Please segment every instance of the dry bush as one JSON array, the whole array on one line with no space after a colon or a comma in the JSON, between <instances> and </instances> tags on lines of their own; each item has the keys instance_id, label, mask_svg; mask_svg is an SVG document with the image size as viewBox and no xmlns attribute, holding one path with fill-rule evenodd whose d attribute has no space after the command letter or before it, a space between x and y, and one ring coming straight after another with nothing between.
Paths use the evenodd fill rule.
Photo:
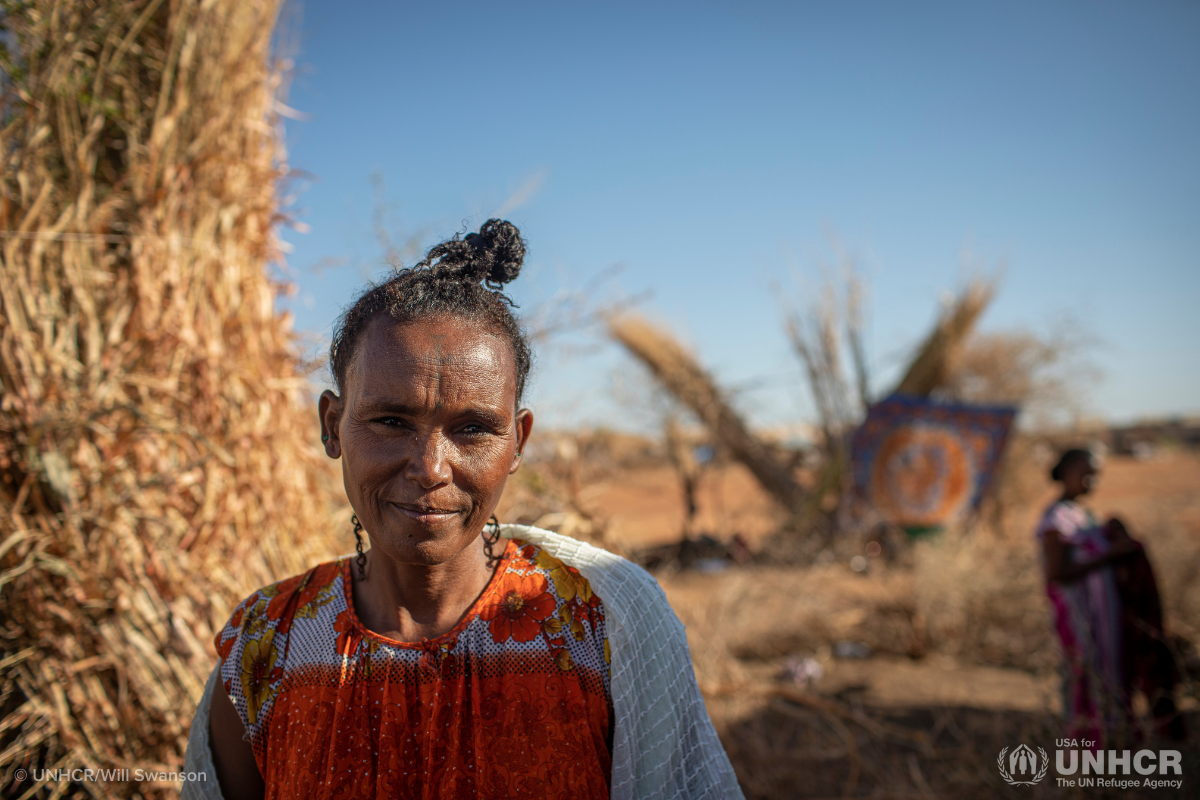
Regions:
<instances>
[{"instance_id":1,"label":"dry bush","mask_svg":"<svg viewBox=\"0 0 1200 800\"><path fill-rule=\"evenodd\" d=\"M1036 672L1052 670L1058 665L1058 651L1052 633L1042 571L1032 535L1026 541L1001 539L985 535L965 535L948 532L942 540L921 543L917 549L915 591L917 606L925 622L929 649L947 653L966 663L1011 667Z\"/></svg>"},{"instance_id":2,"label":"dry bush","mask_svg":"<svg viewBox=\"0 0 1200 800\"><path fill-rule=\"evenodd\" d=\"M723 658L762 663L793 655L829 654L834 643L847 639L867 644L876 655L919 656L923 647L919 625L914 626L916 612L911 574L904 570L882 570L868 577L856 575L840 564L823 567L757 567L726 572L717 577L691 573L676 574L665 581L667 593L688 630L693 649L700 643L710 656L707 662L697 658L697 674L711 682L719 682L713 675L739 668L722 662ZM704 669L712 669L712 674L705 676Z\"/></svg>"},{"instance_id":3,"label":"dry bush","mask_svg":"<svg viewBox=\"0 0 1200 800\"><path fill-rule=\"evenodd\" d=\"M601 546L614 549L607 536L608 521L581 502L580 491L595 475L596 467L587 468L588 435L552 431L533 437L521 470L510 477L496 514L506 522L534 525Z\"/></svg>"},{"instance_id":4,"label":"dry bush","mask_svg":"<svg viewBox=\"0 0 1200 800\"><path fill-rule=\"evenodd\" d=\"M708 642L719 642L734 658L753 661L770 661L794 654L809 655L827 652L836 641L849 640L866 644L875 655L920 658L934 651L968 663L1041 672L1056 667L1058 659L1032 536L1028 547L987 536L948 536L942 540L918 543L913 556L914 568L876 566L870 576L856 576L841 564L806 569L761 567L735 573L717 583L697 576L695 595L673 579L672 598L696 637Z\"/></svg>"},{"instance_id":5,"label":"dry bush","mask_svg":"<svg viewBox=\"0 0 1200 800\"><path fill-rule=\"evenodd\" d=\"M1058 649L1052 633L1041 564L1032 530L1028 529L1030 510L1040 501L1045 489L1038 438L1019 434L1012 436L980 513L968 526L949 529L938 539L919 542L913 553L916 605L925 624L928 647L970 663L1013 667L1033 672L1049 671L1058 665Z\"/></svg>"},{"instance_id":6,"label":"dry bush","mask_svg":"<svg viewBox=\"0 0 1200 800\"><path fill-rule=\"evenodd\" d=\"M577 492L572 491L569 471L559 469L557 465L533 465L525 464L520 471L510 478L503 497L497 509L497 517L508 523L532 525L611 549L614 545L607 540L607 521L579 503Z\"/></svg>"},{"instance_id":7,"label":"dry bush","mask_svg":"<svg viewBox=\"0 0 1200 800\"><path fill-rule=\"evenodd\" d=\"M1075 328L1064 329L1041 335L1023 330L974 335L950 360L944 381L937 393L943 396L972 403L1017 405L1021 407L1026 427L1044 429L1053 425L1075 424L1084 410L1082 398L1098 374L1085 357L1090 341Z\"/></svg>"},{"instance_id":8,"label":"dry bush","mask_svg":"<svg viewBox=\"0 0 1200 800\"><path fill-rule=\"evenodd\" d=\"M211 637L237 601L252 589L332 555L329 518L337 485L316 444L307 388L287 321L275 315L267 264L278 256L276 184L287 172L275 117L282 77L269 64L278 0L133 0L123 3L35 2L5 5L3 97L0 304L0 587L3 617L0 765L7 787L16 768L179 768L196 699L215 660ZM170 786L92 783L56 785L59 792L145 797L171 793Z\"/></svg>"},{"instance_id":9,"label":"dry bush","mask_svg":"<svg viewBox=\"0 0 1200 800\"><path fill-rule=\"evenodd\" d=\"M864 578L833 564L822 568L758 568L709 576L681 573L664 582L669 598L686 625L696 673L714 720L747 798L863 796L911 797L1000 797L1006 788L994 773L995 754L1011 740L1051 740L1058 732L1049 714L1007 713L959 708L946 704L898 708L869 706L852 683L833 693L803 689L778 677L786 656L811 655L830 674L843 669L832 661L831 644L844 638L867 643L877 655L911 656L923 651L925 634L915 605L913 575L906 569L885 569Z\"/></svg>"},{"instance_id":10,"label":"dry bush","mask_svg":"<svg viewBox=\"0 0 1200 800\"><path fill-rule=\"evenodd\" d=\"M1046 442L1043 437L1016 430L1011 433L977 516L982 535L991 535L1015 541L1032 536L1031 524L1042 510L1038 505L1045 500L1046 478L1054 450Z\"/></svg>"}]
</instances>

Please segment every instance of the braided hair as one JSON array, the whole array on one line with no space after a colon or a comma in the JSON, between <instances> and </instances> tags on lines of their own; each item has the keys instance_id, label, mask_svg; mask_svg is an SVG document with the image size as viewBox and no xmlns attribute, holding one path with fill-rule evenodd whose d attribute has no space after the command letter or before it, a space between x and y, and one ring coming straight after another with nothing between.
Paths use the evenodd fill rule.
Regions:
<instances>
[{"instance_id":1,"label":"braided hair","mask_svg":"<svg viewBox=\"0 0 1200 800\"><path fill-rule=\"evenodd\" d=\"M475 233L454 237L430 249L422 261L410 268L399 269L385 282L371 286L342 314L337 323L330 348L330 365L337 392L343 393L349 367L363 333L376 317L386 316L399 323L410 322L434 316L451 315L473 322L505 339L511 347L516 366L517 402L521 401L532 360L531 348L512 313L513 301L500 290L518 276L527 249L517 227L507 221L490 219Z\"/></svg>"}]
</instances>

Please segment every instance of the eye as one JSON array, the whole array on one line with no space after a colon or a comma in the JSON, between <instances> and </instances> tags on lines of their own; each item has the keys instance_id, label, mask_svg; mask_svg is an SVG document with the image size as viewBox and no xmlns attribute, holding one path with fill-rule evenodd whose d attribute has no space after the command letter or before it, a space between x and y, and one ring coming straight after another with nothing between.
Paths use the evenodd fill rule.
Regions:
<instances>
[{"instance_id":1,"label":"eye","mask_svg":"<svg viewBox=\"0 0 1200 800\"><path fill-rule=\"evenodd\" d=\"M389 427L404 427L407 423L401 418L393 416L384 416L386 417L381 417L375 420L376 423Z\"/></svg>"},{"instance_id":2,"label":"eye","mask_svg":"<svg viewBox=\"0 0 1200 800\"><path fill-rule=\"evenodd\" d=\"M495 434L493 427L484 422L467 422L458 429L458 434L468 437L480 437Z\"/></svg>"}]
</instances>

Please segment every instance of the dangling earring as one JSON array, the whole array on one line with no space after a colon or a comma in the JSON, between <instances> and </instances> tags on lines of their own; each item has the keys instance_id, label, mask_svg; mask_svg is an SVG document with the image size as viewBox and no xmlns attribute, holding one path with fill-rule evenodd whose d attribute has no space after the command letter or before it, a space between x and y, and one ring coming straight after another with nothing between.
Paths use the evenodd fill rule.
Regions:
<instances>
[{"instance_id":1,"label":"dangling earring","mask_svg":"<svg viewBox=\"0 0 1200 800\"><path fill-rule=\"evenodd\" d=\"M483 532L484 550L487 557L487 566L489 570L495 569L500 560L500 556L495 555L493 551L493 546L497 543L501 536L500 529L500 525L494 514L490 518L488 524ZM489 535L488 529L489 525L491 529L491 534Z\"/></svg>"},{"instance_id":2,"label":"dangling earring","mask_svg":"<svg viewBox=\"0 0 1200 800\"><path fill-rule=\"evenodd\" d=\"M354 533L356 540L356 551L358 555L356 559L360 581L365 581L365 576L366 554L365 555L362 535L363 527L356 515L352 515L352 521L354 528Z\"/></svg>"}]
</instances>

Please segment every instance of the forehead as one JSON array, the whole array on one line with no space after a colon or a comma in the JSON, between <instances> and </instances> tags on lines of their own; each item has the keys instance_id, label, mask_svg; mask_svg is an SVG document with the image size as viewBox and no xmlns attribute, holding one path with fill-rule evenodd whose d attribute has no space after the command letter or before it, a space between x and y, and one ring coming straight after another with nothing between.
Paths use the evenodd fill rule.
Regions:
<instances>
[{"instance_id":1,"label":"forehead","mask_svg":"<svg viewBox=\"0 0 1200 800\"><path fill-rule=\"evenodd\" d=\"M501 400L515 405L516 378L515 362L510 348L502 338L473 322L449 314L412 321L398 322L388 317L378 317L370 322L358 346L347 375L347 391L374 395L401 394L429 388L431 383L436 383L440 393L470 394L487 401Z\"/></svg>"}]
</instances>

